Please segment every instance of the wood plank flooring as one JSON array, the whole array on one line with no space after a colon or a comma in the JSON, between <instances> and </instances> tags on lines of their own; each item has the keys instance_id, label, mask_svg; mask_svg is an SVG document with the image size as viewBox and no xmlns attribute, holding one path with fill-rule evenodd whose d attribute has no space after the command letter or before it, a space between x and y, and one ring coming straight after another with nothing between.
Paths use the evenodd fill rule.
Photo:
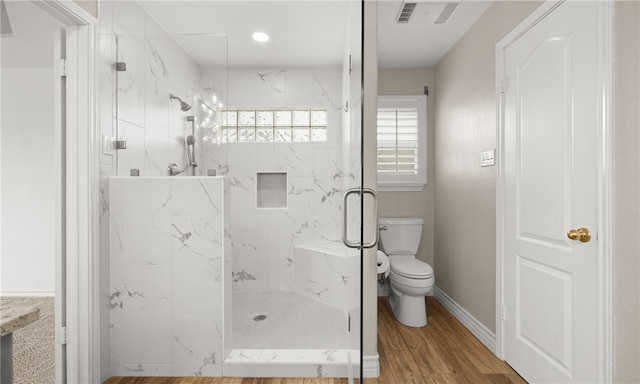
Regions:
<instances>
[{"instance_id":1,"label":"wood plank flooring","mask_svg":"<svg viewBox=\"0 0 640 384\"><path fill-rule=\"evenodd\" d=\"M378 352L380 356L381 376L376 379L365 379L363 384L527 384L524 380L504 362L500 360L481 343L433 297L427 297L428 326L421 328L412 328L404 326L395 321L386 298L379 297L378 302ZM197 378L141 377L111 377L104 384L348 384L347 379L318 378Z\"/></svg>"}]
</instances>

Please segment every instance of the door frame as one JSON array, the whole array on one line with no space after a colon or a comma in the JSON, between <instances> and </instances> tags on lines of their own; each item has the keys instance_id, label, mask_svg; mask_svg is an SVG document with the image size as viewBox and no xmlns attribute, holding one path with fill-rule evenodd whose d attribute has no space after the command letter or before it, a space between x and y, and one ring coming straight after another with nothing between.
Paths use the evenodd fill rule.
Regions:
<instances>
[{"instance_id":1,"label":"door frame","mask_svg":"<svg viewBox=\"0 0 640 384\"><path fill-rule=\"evenodd\" d=\"M64 161L57 177L63 184L58 188L63 206L57 211L65 218L66 226L57 229L65 245L64 254L57 250L56 263L56 296L66 301L66 309L61 309L65 318L64 330L56 323L56 367L61 363L65 370L56 369L56 382L100 382L99 270L98 253L98 176L97 99L98 20L72 0L32 0L35 4L65 24L66 36L66 90L65 127L57 128L56 144L61 145L59 162ZM57 345L66 341L66 355Z\"/></svg>"},{"instance_id":2,"label":"door frame","mask_svg":"<svg viewBox=\"0 0 640 384\"><path fill-rule=\"evenodd\" d=\"M598 122L597 126L598 220L597 232L599 241L598 252L599 266L598 288L599 357L597 363L599 367L599 382L613 382L613 210L612 206L613 166L613 120L612 115L613 53L613 4L608 1L598 1L599 15L597 48L600 61L598 65ZM496 45L496 80L497 120L497 148L496 215L496 355L504 360L505 341L504 310L504 222L506 209L504 200L505 192L505 158L501 155L505 154L504 125L504 100L502 89L505 75L504 60L504 50L566 0L549 0L544 3L501 40Z\"/></svg>"}]
</instances>

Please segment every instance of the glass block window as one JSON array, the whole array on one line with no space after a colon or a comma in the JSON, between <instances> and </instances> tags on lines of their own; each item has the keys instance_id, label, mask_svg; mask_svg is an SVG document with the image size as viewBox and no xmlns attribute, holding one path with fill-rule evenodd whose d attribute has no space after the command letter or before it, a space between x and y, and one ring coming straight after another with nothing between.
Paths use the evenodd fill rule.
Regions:
<instances>
[{"instance_id":1,"label":"glass block window","mask_svg":"<svg viewBox=\"0 0 640 384\"><path fill-rule=\"evenodd\" d=\"M224 142L314 142L327 141L327 111L318 109L266 110L259 110L228 110L222 111L222 137Z\"/></svg>"}]
</instances>

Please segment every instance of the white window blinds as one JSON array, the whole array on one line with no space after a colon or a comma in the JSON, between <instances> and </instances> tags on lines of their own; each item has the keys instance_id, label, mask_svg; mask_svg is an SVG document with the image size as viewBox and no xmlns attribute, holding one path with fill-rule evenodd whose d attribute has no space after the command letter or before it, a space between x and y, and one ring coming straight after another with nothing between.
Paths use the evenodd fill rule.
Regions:
<instances>
[{"instance_id":1,"label":"white window blinds","mask_svg":"<svg viewBox=\"0 0 640 384\"><path fill-rule=\"evenodd\" d=\"M417 108L378 108L377 155L377 165L378 173L395 173L416 174L418 170L418 113Z\"/></svg>"},{"instance_id":2,"label":"white window blinds","mask_svg":"<svg viewBox=\"0 0 640 384\"><path fill-rule=\"evenodd\" d=\"M379 96L378 101L377 130L377 161L378 185L380 190L392 190L405 191L422 190L426 182L426 96Z\"/></svg>"}]
</instances>

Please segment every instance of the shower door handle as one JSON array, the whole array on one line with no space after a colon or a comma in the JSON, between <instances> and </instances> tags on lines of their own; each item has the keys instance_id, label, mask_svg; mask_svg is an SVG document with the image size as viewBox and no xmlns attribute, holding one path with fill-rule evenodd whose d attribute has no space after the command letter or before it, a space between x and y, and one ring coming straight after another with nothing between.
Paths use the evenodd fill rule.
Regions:
<instances>
[{"instance_id":1,"label":"shower door handle","mask_svg":"<svg viewBox=\"0 0 640 384\"><path fill-rule=\"evenodd\" d=\"M352 194L364 195L368 194L374 197L374 220L377 220L377 193L372 189L366 188L361 190L360 188L352 188L344 192L342 208L343 209L342 232L342 241L348 248L360 248L361 246L364 248L372 248L376 246L378 242L378 236L377 225L375 225L374 240L371 242L363 245L359 242L355 242L348 240L347 226L348 220L348 197Z\"/></svg>"},{"instance_id":2,"label":"shower door handle","mask_svg":"<svg viewBox=\"0 0 640 384\"><path fill-rule=\"evenodd\" d=\"M373 220L374 218L375 222L373 226L374 230L373 242L363 244L363 248L372 248L377 246L379 238L379 234L377 220L377 215L378 217L377 210L378 208L377 203L377 194L374 189L366 188L362 191L365 195L368 194L372 196L374 201Z\"/></svg>"},{"instance_id":3,"label":"shower door handle","mask_svg":"<svg viewBox=\"0 0 640 384\"><path fill-rule=\"evenodd\" d=\"M360 242L353 242L349 241L347 237L348 235L347 230L348 216L348 207L347 203L348 201L348 197L352 194L360 194L360 188L353 188L346 190L343 196L342 207L343 211L342 230L342 241L344 245L350 248L360 248Z\"/></svg>"}]
</instances>

